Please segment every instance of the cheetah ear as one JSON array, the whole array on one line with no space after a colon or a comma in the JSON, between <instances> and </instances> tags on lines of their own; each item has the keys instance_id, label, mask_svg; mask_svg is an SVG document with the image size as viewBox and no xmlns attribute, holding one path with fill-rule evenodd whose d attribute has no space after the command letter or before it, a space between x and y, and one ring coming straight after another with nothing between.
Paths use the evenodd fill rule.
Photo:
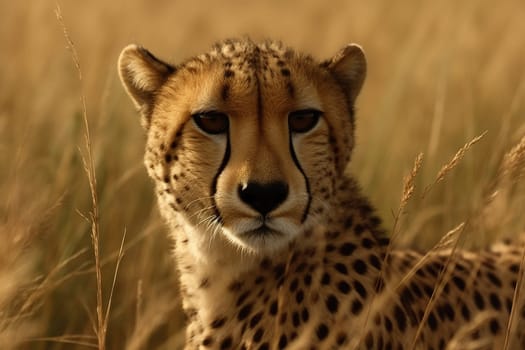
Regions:
<instances>
[{"instance_id":1,"label":"cheetah ear","mask_svg":"<svg viewBox=\"0 0 525 350\"><path fill-rule=\"evenodd\" d=\"M145 49L139 46L133 44L128 46L121 52L118 63L118 67L120 78L125 88L135 105L142 115L142 124L145 129L149 128L155 95L168 78L170 74L176 71L174 67L158 59Z\"/></svg>"},{"instance_id":2,"label":"cheetah ear","mask_svg":"<svg viewBox=\"0 0 525 350\"><path fill-rule=\"evenodd\" d=\"M349 44L339 51L336 55L326 62L324 64L332 73L341 85L346 93L350 103L353 103L359 94L363 85L366 75L366 60L365 55L361 47L356 44Z\"/></svg>"}]
</instances>

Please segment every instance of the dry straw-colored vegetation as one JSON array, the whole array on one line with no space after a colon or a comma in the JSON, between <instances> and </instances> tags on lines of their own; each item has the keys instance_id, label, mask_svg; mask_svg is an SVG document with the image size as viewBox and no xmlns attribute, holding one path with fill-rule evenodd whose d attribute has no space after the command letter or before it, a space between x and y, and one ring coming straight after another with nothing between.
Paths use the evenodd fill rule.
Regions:
<instances>
[{"instance_id":1,"label":"dry straw-colored vegetation","mask_svg":"<svg viewBox=\"0 0 525 350\"><path fill-rule=\"evenodd\" d=\"M156 210L151 187L141 163L144 139L138 118L118 81L115 64L119 51L130 42L142 43L160 56L175 62L204 50L216 39L247 34L255 38L274 37L320 58L328 57L350 40L364 45L370 66L367 83L359 100L357 146L351 167L393 231L399 246L431 247L446 233L462 246L479 247L499 235L513 235L525 229L525 41L525 5L522 0L489 1L485 0L403 1L277 1L253 2L237 0L224 2L204 1L60 1L62 20L57 19L55 1L19 2L0 0L0 160L0 349L73 349L96 348L117 349L174 349L183 343L183 322L168 241ZM486 131L481 140L471 141ZM63 35L65 27L71 41Z\"/></svg>"}]
</instances>

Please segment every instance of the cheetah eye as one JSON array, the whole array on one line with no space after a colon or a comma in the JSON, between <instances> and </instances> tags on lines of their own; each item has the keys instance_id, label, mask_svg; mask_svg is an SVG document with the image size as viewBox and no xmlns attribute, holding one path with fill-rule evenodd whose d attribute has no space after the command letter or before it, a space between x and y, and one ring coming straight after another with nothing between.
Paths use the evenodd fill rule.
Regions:
<instances>
[{"instance_id":1,"label":"cheetah eye","mask_svg":"<svg viewBox=\"0 0 525 350\"><path fill-rule=\"evenodd\" d=\"M203 131L209 134L220 134L224 133L228 131L229 124L229 120L227 115L223 113L214 111L208 112L200 112L192 115L192 117L197 126Z\"/></svg>"},{"instance_id":2,"label":"cheetah eye","mask_svg":"<svg viewBox=\"0 0 525 350\"><path fill-rule=\"evenodd\" d=\"M289 131L297 133L304 133L310 131L317 124L322 113L321 111L313 109L306 109L295 111L290 113L288 119Z\"/></svg>"}]
</instances>

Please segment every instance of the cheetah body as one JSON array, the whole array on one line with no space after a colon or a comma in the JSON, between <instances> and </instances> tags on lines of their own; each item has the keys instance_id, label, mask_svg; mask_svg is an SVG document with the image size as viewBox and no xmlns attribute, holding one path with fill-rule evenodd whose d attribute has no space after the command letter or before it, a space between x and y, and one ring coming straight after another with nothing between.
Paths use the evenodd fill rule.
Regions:
<instances>
[{"instance_id":1,"label":"cheetah body","mask_svg":"<svg viewBox=\"0 0 525 350\"><path fill-rule=\"evenodd\" d=\"M436 251L425 256L413 251L388 251L388 241L372 208L352 178L344 174L354 143L354 103L364 80L367 64L359 46L349 45L332 58L321 63L274 42L256 43L249 40L228 40L216 45L209 53L195 57L177 66L164 63L142 48L132 45L122 52L118 65L123 83L142 115L142 123L147 132L145 164L155 183L161 212L170 226L180 278L184 309L188 317L186 349L460 349L475 345L477 349L502 349L510 313L514 309L515 316L508 335L509 349L525 348L523 296L517 294L521 256L520 246L477 253Z\"/></svg>"}]
</instances>

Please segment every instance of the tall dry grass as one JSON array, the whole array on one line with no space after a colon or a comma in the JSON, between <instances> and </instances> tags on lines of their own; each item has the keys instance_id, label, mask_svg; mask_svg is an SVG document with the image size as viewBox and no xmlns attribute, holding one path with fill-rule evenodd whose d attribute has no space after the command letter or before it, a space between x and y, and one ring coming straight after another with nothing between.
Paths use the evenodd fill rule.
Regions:
<instances>
[{"instance_id":1,"label":"tall dry grass","mask_svg":"<svg viewBox=\"0 0 525 350\"><path fill-rule=\"evenodd\" d=\"M56 19L54 1L22 2L0 0L0 195L0 238L0 349L74 349L101 348L100 341L109 349L174 349L182 345L184 316L180 312L176 281L167 237L155 206L150 183L141 164L144 140L137 116L117 80L116 61L119 51L129 42L139 42L160 56L176 62L207 49L214 40L247 34L255 38L274 37L320 58L329 57L350 40L364 46L369 62L368 80L358 103L357 145L351 168L384 217L386 228L396 228L398 245L430 247L461 223L462 245L478 246L500 234L511 235L525 228L524 144L525 124L525 43L520 34L525 31L525 4L520 0L499 1L497 6L487 0L425 2L412 0L400 4L387 1L272 1L252 3L239 0L225 2L157 1L60 1L63 24ZM97 180L91 191L83 160L86 155L84 114L90 131L93 173ZM62 30L65 25L81 63L81 82ZM93 196L96 200L98 270L95 266L92 228ZM455 152L486 130L486 135L454 162ZM424 155L404 186L403 180L419 152ZM112 307L105 322L110 294ZM124 231L127 237L120 251ZM103 340L99 329L105 329Z\"/></svg>"}]
</instances>

